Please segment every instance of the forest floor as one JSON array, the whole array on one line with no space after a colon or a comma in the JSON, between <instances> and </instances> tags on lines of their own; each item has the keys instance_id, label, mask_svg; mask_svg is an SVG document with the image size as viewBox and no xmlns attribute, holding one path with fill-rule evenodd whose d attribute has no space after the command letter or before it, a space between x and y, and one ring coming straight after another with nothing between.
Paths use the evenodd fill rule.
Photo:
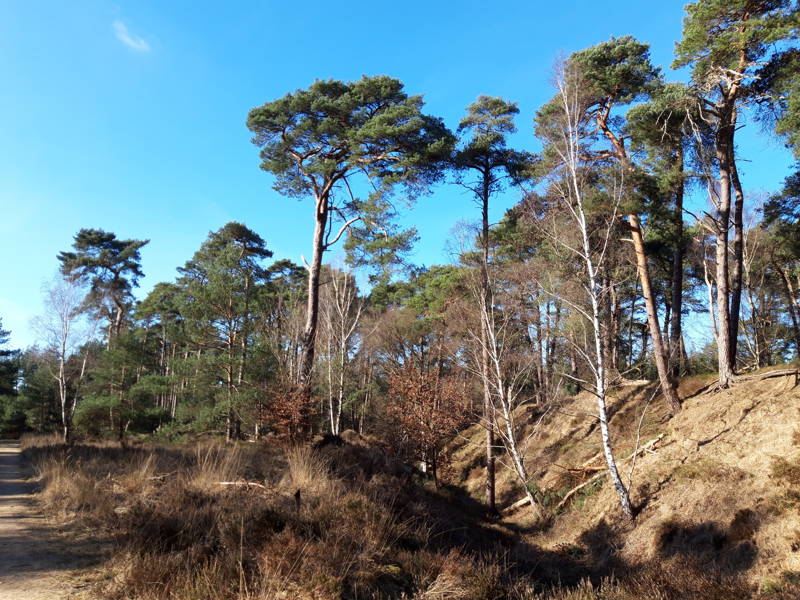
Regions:
<instances>
[{"instance_id":1,"label":"forest floor","mask_svg":"<svg viewBox=\"0 0 800 600\"><path fill-rule=\"evenodd\" d=\"M33 600L79 598L83 585L80 578L82 570L97 564L100 558L98 546L89 539L82 539L73 532L66 532L48 523L36 509L33 495L35 485L27 480L28 473L21 459L19 443L14 441L0 441L0 557L0 600Z\"/></svg>"}]
</instances>

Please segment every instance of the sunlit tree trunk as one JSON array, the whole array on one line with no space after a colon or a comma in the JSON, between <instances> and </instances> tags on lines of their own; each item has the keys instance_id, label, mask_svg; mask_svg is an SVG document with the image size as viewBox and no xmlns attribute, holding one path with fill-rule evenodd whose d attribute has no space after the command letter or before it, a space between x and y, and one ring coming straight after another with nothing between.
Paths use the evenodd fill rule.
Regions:
<instances>
[{"instance_id":1,"label":"sunlit tree trunk","mask_svg":"<svg viewBox=\"0 0 800 600\"><path fill-rule=\"evenodd\" d=\"M306 316L306 320L301 340L301 352L298 381L306 390L310 392L312 370L314 364L317 327L319 312L320 278L326 229L328 223L329 201L326 193L316 199L315 208L315 227L314 231L312 259L308 267L308 292Z\"/></svg>"}]
</instances>

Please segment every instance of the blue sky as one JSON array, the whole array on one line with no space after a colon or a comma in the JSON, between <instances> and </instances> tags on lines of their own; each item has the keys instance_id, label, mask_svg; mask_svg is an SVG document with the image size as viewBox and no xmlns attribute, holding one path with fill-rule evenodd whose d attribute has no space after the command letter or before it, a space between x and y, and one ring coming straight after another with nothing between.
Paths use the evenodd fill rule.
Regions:
<instances>
[{"instance_id":1,"label":"blue sky","mask_svg":"<svg viewBox=\"0 0 800 600\"><path fill-rule=\"evenodd\" d=\"M271 178L258 168L258 156L244 123L248 109L322 78L353 80L364 74L388 74L404 81L409 92L426 96L426 110L455 127L465 107L480 94L499 95L518 102L521 109L515 146L536 150L530 124L536 109L552 95L550 76L555 59L613 36L631 34L651 44L654 63L664 66L668 80L684 78L668 70L674 43L680 35L683 2L630 0L604 4L583 0L566 3L409 1L387 5L371 2L252 2L144 1L116 3L101 0L66 2L8 0L0 4L0 67L4 89L0 102L0 315L16 347L35 342L28 321L41 310L41 286L57 269L56 253L69 248L74 233L82 227L103 228L125 238L151 239L142 254L145 274L140 295L159 281L170 280L211 231L231 220L243 221L265 238L277 257L298 260L310 247L310 203L281 197L271 189ZM446 242L455 223L476 217L474 204L457 186L441 186L404 215L404 223L417 226L421 238L412 260L421 265L447 261ZM792 161L781 145L753 125L741 133L744 186L753 192L776 189ZM496 221L517 197L509 193L495 201L492 218Z\"/></svg>"}]
</instances>

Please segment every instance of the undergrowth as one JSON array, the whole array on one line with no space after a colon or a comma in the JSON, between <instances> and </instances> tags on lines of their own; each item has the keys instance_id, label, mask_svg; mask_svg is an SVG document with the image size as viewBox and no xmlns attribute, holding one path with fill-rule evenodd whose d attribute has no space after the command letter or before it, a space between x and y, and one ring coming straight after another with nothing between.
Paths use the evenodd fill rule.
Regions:
<instances>
[{"instance_id":1,"label":"undergrowth","mask_svg":"<svg viewBox=\"0 0 800 600\"><path fill-rule=\"evenodd\" d=\"M573 548L547 551L529 545L499 522L486 519L482 507L455 488L434 489L420 484L400 465L392 462L380 450L350 444L291 448L254 444L231 446L213 443L180 447L146 446L124 449L108 444L81 444L68 447L51 440L27 440L25 454L37 470L41 484L40 502L49 514L94 525L112 539L114 549L95 581L93 593L101 599L183 600L212 598L223 600L309 599L526 600L621 600L698 598L702 600L797 597L796 581L787 579L752 588L739 574L719 571L678 554L665 556L652 564L628 565L620 563L611 549L616 545L613 528L599 529ZM591 485L578 503L597 492Z\"/></svg>"}]
</instances>

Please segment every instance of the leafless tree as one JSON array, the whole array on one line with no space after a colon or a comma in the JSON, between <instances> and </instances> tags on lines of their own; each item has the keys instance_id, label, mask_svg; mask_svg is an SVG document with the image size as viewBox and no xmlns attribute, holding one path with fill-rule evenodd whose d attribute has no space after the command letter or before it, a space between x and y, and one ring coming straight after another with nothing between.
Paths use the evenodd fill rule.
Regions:
<instances>
[{"instance_id":1,"label":"leafless tree","mask_svg":"<svg viewBox=\"0 0 800 600\"><path fill-rule=\"evenodd\" d=\"M537 411L538 415L533 424L522 405L533 402L535 394L530 390L536 374L537 359L527 335L531 315L526 314L527 307L524 302L528 290L521 289L507 268L490 260L482 261L470 273L466 280L470 298L470 304L476 314L464 315L470 322L464 329L468 342L466 349L471 358L464 365L482 384L484 399L480 420L481 426L492 432L492 443L502 445L509 462L507 466L522 488L538 519L544 517L545 511L534 492L534 485L526 459L526 448L537 433L546 411ZM465 245L476 238L462 232L460 241ZM461 256L470 256L463 251ZM502 457L495 457L502 463Z\"/></svg>"},{"instance_id":2,"label":"leafless tree","mask_svg":"<svg viewBox=\"0 0 800 600\"><path fill-rule=\"evenodd\" d=\"M47 366L56 382L61 411L63 441L71 444L73 419L88 360L88 352L84 347L94 336L94 323L87 321L82 311L85 292L77 282L72 282L57 275L44 288L44 302L45 312L34 320L33 325L47 345L47 350L54 360ZM78 356L80 366L76 369L70 368L70 358Z\"/></svg>"},{"instance_id":3,"label":"leafless tree","mask_svg":"<svg viewBox=\"0 0 800 600\"><path fill-rule=\"evenodd\" d=\"M576 237L565 236L554 220L550 229L543 222L543 228L555 244L583 262L582 283L586 304L578 302L567 296L551 291L588 322L591 333L591 343L586 346L575 344L577 352L583 356L593 379L591 386L596 399L602 447L611 480L618 495L623 512L629 518L634 518L628 492L619 474L613 450L606 405L608 383L607 356L601 322L603 305L610 292L608 279L603 276L612 235L620 216L619 206L624 194L624 169L617 164L611 182L605 185L607 204L601 214L589 214L589 195L594 193L591 169L585 163L585 137L588 128L581 105L581 83L578 75L560 68L555 77L557 89L554 111L556 118L541 133L556 159L549 177L548 198L576 229Z\"/></svg>"},{"instance_id":4,"label":"leafless tree","mask_svg":"<svg viewBox=\"0 0 800 600\"><path fill-rule=\"evenodd\" d=\"M327 270L329 275L324 283L322 298L322 318L327 352L326 363L326 370L328 393L328 412L331 435L339 435L340 431L342 410L344 404L346 372L349 364L353 338L361 319L363 305L358 296L358 289L353 275L345 271L329 268Z\"/></svg>"}]
</instances>

